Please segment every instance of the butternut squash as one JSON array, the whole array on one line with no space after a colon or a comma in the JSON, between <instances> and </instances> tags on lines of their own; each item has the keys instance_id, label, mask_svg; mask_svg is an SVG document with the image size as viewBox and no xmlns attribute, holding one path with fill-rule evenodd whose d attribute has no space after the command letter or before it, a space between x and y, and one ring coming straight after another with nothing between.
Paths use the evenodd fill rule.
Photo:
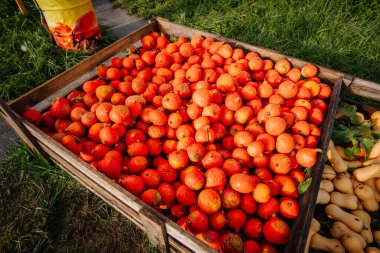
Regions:
<instances>
[{"instance_id":1,"label":"butternut squash","mask_svg":"<svg viewBox=\"0 0 380 253\"><path fill-rule=\"evenodd\" d=\"M323 172L322 177L322 179L332 180L336 177L336 173L334 169L330 165L326 164L325 163Z\"/></svg>"},{"instance_id":2,"label":"butternut squash","mask_svg":"<svg viewBox=\"0 0 380 253\"><path fill-rule=\"evenodd\" d=\"M378 140L376 144L373 147L371 151L369 157L368 155L368 159L374 159L380 157L380 140ZM377 129L376 131L378 131Z\"/></svg>"},{"instance_id":3,"label":"butternut squash","mask_svg":"<svg viewBox=\"0 0 380 253\"><path fill-rule=\"evenodd\" d=\"M363 249L366 245L366 242L364 238L363 238L361 234L355 232L350 229L343 223L339 221L334 221L330 229L330 234L336 239L341 239L345 234L349 234L354 236L355 237L359 240L362 247Z\"/></svg>"},{"instance_id":4,"label":"butternut squash","mask_svg":"<svg viewBox=\"0 0 380 253\"><path fill-rule=\"evenodd\" d=\"M355 160L351 161L344 161L346 164L348 168L349 169L353 169L358 168L362 166L362 162L358 160Z\"/></svg>"},{"instance_id":5,"label":"butternut squash","mask_svg":"<svg viewBox=\"0 0 380 253\"><path fill-rule=\"evenodd\" d=\"M351 174L347 171L343 172L341 172L337 173L337 176L343 176L349 178L351 178Z\"/></svg>"},{"instance_id":6,"label":"butternut squash","mask_svg":"<svg viewBox=\"0 0 380 253\"><path fill-rule=\"evenodd\" d=\"M380 230L375 231L373 232L373 236L377 245L380 246Z\"/></svg>"},{"instance_id":7,"label":"butternut squash","mask_svg":"<svg viewBox=\"0 0 380 253\"><path fill-rule=\"evenodd\" d=\"M317 220L313 218L311 222L311 224L307 239L305 247L304 253L308 253L310 245L311 237L315 234L320 230L320 224Z\"/></svg>"},{"instance_id":8,"label":"butternut squash","mask_svg":"<svg viewBox=\"0 0 380 253\"><path fill-rule=\"evenodd\" d=\"M356 115L360 118L360 122L359 125L360 125L364 122L365 118L364 114L360 112L356 112Z\"/></svg>"},{"instance_id":9,"label":"butternut squash","mask_svg":"<svg viewBox=\"0 0 380 253\"><path fill-rule=\"evenodd\" d=\"M333 239L327 238L317 233L311 237L310 245L312 249L319 250L335 253L344 253L345 251L345 249L340 241L336 239Z\"/></svg>"},{"instance_id":10,"label":"butternut squash","mask_svg":"<svg viewBox=\"0 0 380 253\"><path fill-rule=\"evenodd\" d=\"M333 181L334 188L338 191L343 193L352 194L353 194L353 186L351 181L348 177L344 176L338 175Z\"/></svg>"},{"instance_id":11,"label":"butternut squash","mask_svg":"<svg viewBox=\"0 0 380 253\"><path fill-rule=\"evenodd\" d=\"M333 183L329 180L321 180L320 187L321 190L324 190L330 193L334 191L334 187Z\"/></svg>"},{"instance_id":12,"label":"butternut squash","mask_svg":"<svg viewBox=\"0 0 380 253\"><path fill-rule=\"evenodd\" d=\"M370 187L373 191L375 196L375 200L378 202L380 202L380 194L376 187L376 183L374 182L377 181L373 178L370 179L364 182L364 184Z\"/></svg>"},{"instance_id":13,"label":"butternut squash","mask_svg":"<svg viewBox=\"0 0 380 253\"><path fill-rule=\"evenodd\" d=\"M359 186L363 184L362 183L358 181L354 178L352 176L351 180L352 186L353 184L353 189L355 189Z\"/></svg>"},{"instance_id":14,"label":"butternut squash","mask_svg":"<svg viewBox=\"0 0 380 253\"><path fill-rule=\"evenodd\" d=\"M360 233L364 238L367 243L369 244L373 242L373 234L371 228L371 218L369 214L366 211L362 210L353 210L355 211L351 211L350 213L358 217L362 220L363 224L363 228L361 232Z\"/></svg>"},{"instance_id":15,"label":"butternut squash","mask_svg":"<svg viewBox=\"0 0 380 253\"><path fill-rule=\"evenodd\" d=\"M375 158L377 159L373 159L367 160L363 162L363 166L367 166L375 164L380 164L380 158Z\"/></svg>"},{"instance_id":16,"label":"butternut squash","mask_svg":"<svg viewBox=\"0 0 380 253\"><path fill-rule=\"evenodd\" d=\"M372 122L369 120L365 120L360 124L363 125L368 126L372 126Z\"/></svg>"},{"instance_id":17,"label":"butternut squash","mask_svg":"<svg viewBox=\"0 0 380 253\"><path fill-rule=\"evenodd\" d=\"M353 175L358 181L362 182L366 181L371 178L379 178L380 176L380 164L375 164L368 166L359 168L353 171Z\"/></svg>"},{"instance_id":18,"label":"butternut squash","mask_svg":"<svg viewBox=\"0 0 380 253\"><path fill-rule=\"evenodd\" d=\"M335 146L335 148L338 153L342 159L348 161L353 160L356 158L354 157L350 157L346 156L344 152L344 148L341 146Z\"/></svg>"},{"instance_id":19,"label":"butternut squash","mask_svg":"<svg viewBox=\"0 0 380 253\"><path fill-rule=\"evenodd\" d=\"M368 186L364 184L361 184L354 189L354 194L362 201L363 201L375 198L374 197L374 194L372 189Z\"/></svg>"},{"instance_id":20,"label":"butternut squash","mask_svg":"<svg viewBox=\"0 0 380 253\"><path fill-rule=\"evenodd\" d=\"M327 157L335 171L338 172L342 172L347 171L348 168L347 165L341 157L335 148L334 144L332 140L330 140L327 153Z\"/></svg>"},{"instance_id":21,"label":"butternut squash","mask_svg":"<svg viewBox=\"0 0 380 253\"><path fill-rule=\"evenodd\" d=\"M339 110L339 107L338 109L335 116L336 119L339 119L345 116L345 113L343 111Z\"/></svg>"},{"instance_id":22,"label":"butternut squash","mask_svg":"<svg viewBox=\"0 0 380 253\"><path fill-rule=\"evenodd\" d=\"M373 247L367 247L365 250L366 253L380 253L380 249Z\"/></svg>"},{"instance_id":23,"label":"butternut squash","mask_svg":"<svg viewBox=\"0 0 380 253\"><path fill-rule=\"evenodd\" d=\"M330 201L330 196L328 192L324 190L322 190L320 189L318 193L317 199L316 203L318 204L325 205L329 203Z\"/></svg>"},{"instance_id":24,"label":"butternut squash","mask_svg":"<svg viewBox=\"0 0 380 253\"><path fill-rule=\"evenodd\" d=\"M347 234L343 236L341 241L346 250L350 253L362 253L364 252L359 240L354 236L350 234Z\"/></svg>"},{"instance_id":25,"label":"butternut squash","mask_svg":"<svg viewBox=\"0 0 380 253\"><path fill-rule=\"evenodd\" d=\"M375 212L379 210L379 204L374 198L369 200L363 201L362 200L362 205L364 208L366 210L370 212Z\"/></svg>"},{"instance_id":26,"label":"butternut squash","mask_svg":"<svg viewBox=\"0 0 380 253\"><path fill-rule=\"evenodd\" d=\"M363 184L355 188L354 192L356 196L360 199L364 208L368 211L373 212L379 210L379 205L377 201L375 199L375 195L373 191L369 186Z\"/></svg>"},{"instance_id":27,"label":"butternut squash","mask_svg":"<svg viewBox=\"0 0 380 253\"><path fill-rule=\"evenodd\" d=\"M373 122L377 119L380 118L380 110L378 111L376 111L371 114L371 118L370 116L372 122Z\"/></svg>"},{"instance_id":28,"label":"butternut squash","mask_svg":"<svg viewBox=\"0 0 380 253\"><path fill-rule=\"evenodd\" d=\"M372 125L375 126L380 126L380 118L376 118L373 122L372 120Z\"/></svg>"},{"instance_id":29,"label":"butternut squash","mask_svg":"<svg viewBox=\"0 0 380 253\"><path fill-rule=\"evenodd\" d=\"M347 226L352 230L359 233L362 229L363 227L363 223L360 218L356 216L346 212L343 210L338 206L334 204L330 204L325 207L325 212L327 216L331 219L343 222L346 226Z\"/></svg>"},{"instance_id":30,"label":"butternut squash","mask_svg":"<svg viewBox=\"0 0 380 253\"><path fill-rule=\"evenodd\" d=\"M355 195L351 194L346 194L338 192L332 192L330 195L330 202L342 208L351 209L349 210L354 210L358 209L358 206L360 203L358 199Z\"/></svg>"}]
</instances>

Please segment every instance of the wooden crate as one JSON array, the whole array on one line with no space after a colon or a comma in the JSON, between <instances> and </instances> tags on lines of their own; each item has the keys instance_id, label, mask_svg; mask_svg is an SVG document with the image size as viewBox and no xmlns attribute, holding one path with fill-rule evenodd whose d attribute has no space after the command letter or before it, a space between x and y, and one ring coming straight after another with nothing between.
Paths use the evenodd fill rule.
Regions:
<instances>
[{"instance_id":1,"label":"wooden crate","mask_svg":"<svg viewBox=\"0 0 380 253\"><path fill-rule=\"evenodd\" d=\"M78 80L88 77L85 81L91 78L95 67L121 51L128 48L143 36L154 31L161 32L169 35L191 37L197 34L229 43L233 46L244 50L257 52L264 58L270 58L274 60L287 59L295 66L300 68L309 63L298 59L287 56L275 51L258 47L245 43L225 38L209 33L170 22L161 18L156 18L140 29L123 38L45 83L22 96L10 102L7 107L2 101L1 113L9 123L29 146L39 150L46 157L56 163L63 169L83 185L96 194L147 233L149 239L163 251L182 252L216 252L212 248L187 232L128 192L98 171L93 169L85 162L30 123L22 119L19 115L26 109L32 107L63 89ZM292 223L292 237L285 249L286 252L303 252L311 220L314 210L322 172L321 168L325 161L325 156L341 89L343 85L353 93L368 98L379 99L376 94L380 94L380 87L374 83L323 67L319 67L320 71L319 77L325 82L330 84L333 88L325 121L323 125L321 141L319 147L323 148L323 152L319 154L317 163L312 170L313 179L310 188L299 200L301 211L299 217ZM77 87L84 82L77 82ZM48 109L47 104L41 109Z\"/></svg>"}]
</instances>

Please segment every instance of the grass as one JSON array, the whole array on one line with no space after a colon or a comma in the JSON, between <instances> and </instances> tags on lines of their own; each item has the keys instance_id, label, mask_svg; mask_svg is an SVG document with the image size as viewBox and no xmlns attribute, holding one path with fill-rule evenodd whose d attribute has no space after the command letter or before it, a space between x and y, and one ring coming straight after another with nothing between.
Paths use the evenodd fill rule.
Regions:
<instances>
[{"instance_id":1,"label":"grass","mask_svg":"<svg viewBox=\"0 0 380 253\"><path fill-rule=\"evenodd\" d=\"M102 200L87 190L56 166L50 165L45 159L31 151L26 145L22 144L11 152L7 159L0 167L0 225L0 252L155 252L144 233L128 221Z\"/></svg>"},{"instance_id":2,"label":"grass","mask_svg":"<svg viewBox=\"0 0 380 253\"><path fill-rule=\"evenodd\" d=\"M114 0L117 5L127 10L129 13L151 18L157 16L168 18L169 20L256 45L277 50L285 54L301 58L328 67L375 81L380 82L379 62L380 58L380 4L376 1L339 0L335 1L307 1L285 0L273 1L259 0L255 1L245 0L223 0L217 1L209 0L197 1L187 0L183 1L169 0Z\"/></svg>"},{"instance_id":3,"label":"grass","mask_svg":"<svg viewBox=\"0 0 380 253\"><path fill-rule=\"evenodd\" d=\"M8 153L8 158L0 164L0 252L156 252L157 250L151 246L148 239L144 233L98 197L86 189L56 166L50 165L45 159L29 150L25 144L21 144ZM0 72L3 76L0 80L0 96L7 100L15 98L46 81L89 56L89 53L70 51L66 52L53 45L47 32L41 25L38 12L32 1L23 1L29 12L29 17L22 16L17 7L15 1L8 0L0 2L0 62ZM115 41L115 37L102 27L103 38L100 42L99 49Z\"/></svg>"},{"instance_id":4,"label":"grass","mask_svg":"<svg viewBox=\"0 0 380 253\"><path fill-rule=\"evenodd\" d=\"M0 72L3 76L0 80L0 95L3 99L8 100L18 97L33 88L39 85L81 61L91 54L81 51L64 51L52 44L49 33L43 28L38 11L32 1L24 1L25 5L29 12L29 17L24 17L18 10L15 1L9 0L0 2L0 11L3 15L0 19ZM100 49L115 41L115 37L104 29L102 29L103 37L99 44Z\"/></svg>"},{"instance_id":5,"label":"grass","mask_svg":"<svg viewBox=\"0 0 380 253\"><path fill-rule=\"evenodd\" d=\"M310 0L303 1L295 0L280 0L276 1L258 0L222 0L218 1L210 0L195 1L191 0L178 1L174 0L114 0L116 5L121 7L131 14L152 18L156 16L164 17L172 21L259 46L276 50L282 53L302 59L356 76L375 81L380 83L380 14L380 5L379 1L338 0L334 1ZM364 100L366 102L380 107L380 103Z\"/></svg>"}]
</instances>

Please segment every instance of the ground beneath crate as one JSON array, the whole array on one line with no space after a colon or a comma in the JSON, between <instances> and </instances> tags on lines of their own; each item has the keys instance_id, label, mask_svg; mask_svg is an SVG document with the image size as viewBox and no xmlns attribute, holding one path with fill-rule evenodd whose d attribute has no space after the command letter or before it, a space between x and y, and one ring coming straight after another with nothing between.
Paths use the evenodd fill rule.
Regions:
<instances>
[{"instance_id":1,"label":"ground beneath crate","mask_svg":"<svg viewBox=\"0 0 380 253\"><path fill-rule=\"evenodd\" d=\"M99 24L105 26L119 38L121 38L127 35L145 25L148 21L144 19L137 17L129 15L123 10L119 8L114 8L113 3L107 0L94 0L93 3L95 9ZM17 135L9 125L3 119L0 123L0 161L2 161L6 158L8 151L16 146L19 139Z\"/></svg>"}]
</instances>

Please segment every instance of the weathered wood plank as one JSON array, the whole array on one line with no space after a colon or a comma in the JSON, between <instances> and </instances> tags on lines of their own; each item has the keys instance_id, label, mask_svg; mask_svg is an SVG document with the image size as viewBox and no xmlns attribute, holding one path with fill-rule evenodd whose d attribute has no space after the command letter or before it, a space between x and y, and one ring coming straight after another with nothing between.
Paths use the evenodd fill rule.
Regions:
<instances>
[{"instance_id":1,"label":"weathered wood plank","mask_svg":"<svg viewBox=\"0 0 380 253\"><path fill-rule=\"evenodd\" d=\"M188 253L190 253L195 252L190 250L181 242L179 242L172 237L170 236L169 235L168 240L171 252Z\"/></svg>"},{"instance_id":2,"label":"weathered wood plank","mask_svg":"<svg viewBox=\"0 0 380 253\"><path fill-rule=\"evenodd\" d=\"M338 106L339 98L342 86L343 78L339 78L334 84L329 103L329 105L322 129L322 134L319 145L322 150L318 155L317 163L313 168L311 173L312 177L312 182L308 189L302 196L299 202L301 209L299 216L294 222L292 226L292 236L288 244L286 245L285 252L303 252L305 247L309 229L314 212L321 179L323 171L323 167L326 161L326 157L329 141L330 140L336 112Z\"/></svg>"},{"instance_id":3,"label":"weathered wood plank","mask_svg":"<svg viewBox=\"0 0 380 253\"><path fill-rule=\"evenodd\" d=\"M101 189L98 189L98 187L94 187L89 184L88 183L83 176L76 174L78 173L73 173L73 168L71 164L59 157L54 154L51 154L51 159L63 170L71 176L82 185L84 186L120 213L126 218L141 229L144 230L144 227L140 220L140 218L137 212L128 207L126 208L125 204L114 198L109 194ZM48 150L49 148L40 144L44 147Z\"/></svg>"},{"instance_id":4,"label":"weathered wood plank","mask_svg":"<svg viewBox=\"0 0 380 253\"><path fill-rule=\"evenodd\" d=\"M27 130L25 126L21 123L20 116L13 112L2 98L0 98L0 114L14 130L25 143L33 150L38 152L42 155L50 162L51 162L47 153L43 150L35 139L33 135Z\"/></svg>"},{"instance_id":5,"label":"weathered wood plank","mask_svg":"<svg viewBox=\"0 0 380 253\"><path fill-rule=\"evenodd\" d=\"M51 94L60 89L80 76L84 73L92 69L117 53L128 47L138 40L144 35L156 30L156 23L155 21L148 24L127 36L119 40L83 61L46 82L16 99L8 103L14 111L19 113L25 109L43 100Z\"/></svg>"},{"instance_id":6,"label":"weathered wood plank","mask_svg":"<svg viewBox=\"0 0 380 253\"><path fill-rule=\"evenodd\" d=\"M157 214L153 212L150 208L145 207L140 210L139 215L146 232L151 243L159 248L161 252L169 252L167 237L165 226L165 221L160 218Z\"/></svg>"},{"instance_id":7,"label":"weathered wood plank","mask_svg":"<svg viewBox=\"0 0 380 253\"><path fill-rule=\"evenodd\" d=\"M182 229L175 223L169 220L165 223L167 234L174 238L183 244L194 252L201 253L208 253L212 252L217 253L217 251L205 243L201 241L194 236L190 234L186 231Z\"/></svg>"},{"instance_id":8,"label":"weathered wood plank","mask_svg":"<svg viewBox=\"0 0 380 253\"><path fill-rule=\"evenodd\" d=\"M128 192L119 185L114 182L103 174L98 171L94 169L87 163L70 151L65 148L65 147L48 136L39 129L33 125L29 122L23 120L23 123L26 127L35 137L38 141L54 152L49 152L50 155L55 156L54 158L58 157L65 161L68 169L78 176L83 174L83 179L86 184L85 186L89 185L91 189L96 187L99 189L99 193L103 191L119 201L123 205L130 208L135 211L139 212L145 204L138 198L132 194Z\"/></svg>"},{"instance_id":9,"label":"weathered wood plank","mask_svg":"<svg viewBox=\"0 0 380 253\"><path fill-rule=\"evenodd\" d=\"M359 96L368 98L373 100L380 101L380 84L366 80L358 78L354 78L351 84L348 86L348 90L354 94Z\"/></svg>"}]
</instances>

